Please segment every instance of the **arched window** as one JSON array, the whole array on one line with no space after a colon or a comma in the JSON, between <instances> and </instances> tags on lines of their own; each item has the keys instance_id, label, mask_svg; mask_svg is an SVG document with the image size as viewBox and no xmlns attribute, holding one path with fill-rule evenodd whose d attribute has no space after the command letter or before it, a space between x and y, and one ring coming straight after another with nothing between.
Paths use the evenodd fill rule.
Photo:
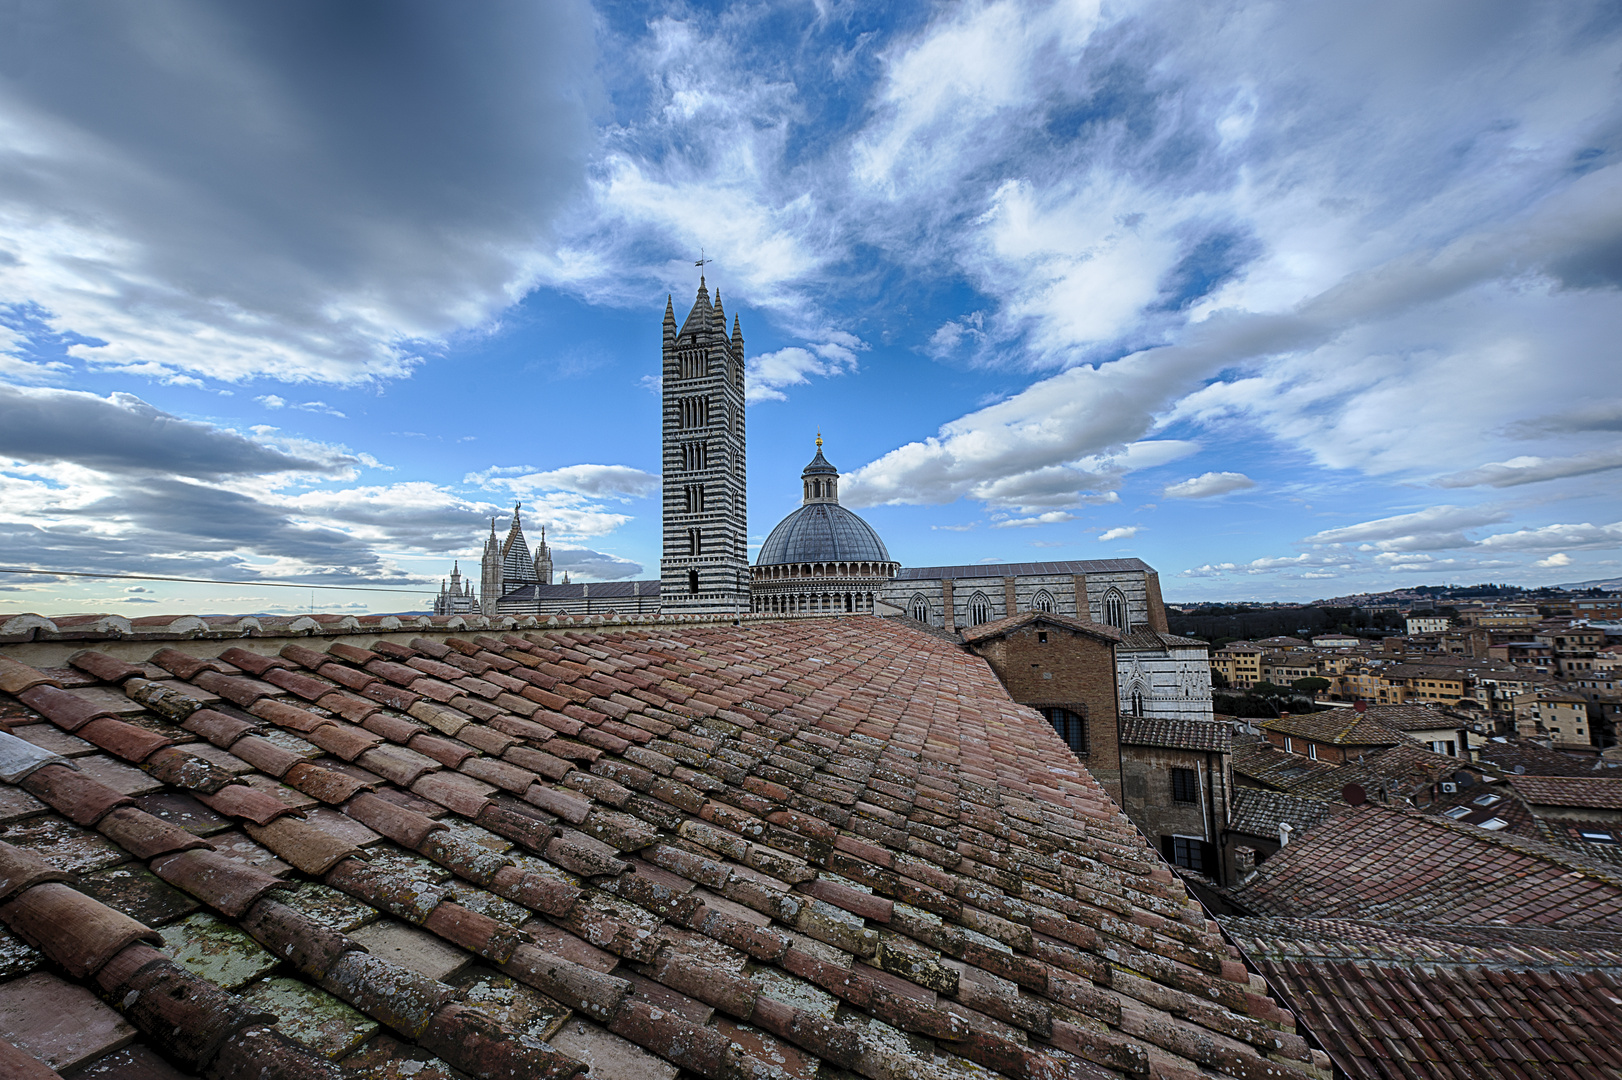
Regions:
<instances>
[{"instance_id":1,"label":"arched window","mask_svg":"<svg viewBox=\"0 0 1622 1080\"><path fill-rule=\"evenodd\" d=\"M1088 735L1086 719L1080 712L1068 707L1044 707L1040 710L1054 729L1076 755L1084 755L1088 753Z\"/></svg>"},{"instance_id":2,"label":"arched window","mask_svg":"<svg viewBox=\"0 0 1622 1080\"><path fill-rule=\"evenodd\" d=\"M909 616L920 623L931 624L931 613L929 604L926 597L919 592L913 596L909 605Z\"/></svg>"},{"instance_id":3,"label":"arched window","mask_svg":"<svg viewBox=\"0 0 1622 1080\"><path fill-rule=\"evenodd\" d=\"M1112 587L1104 596L1103 605L1104 621L1109 625L1124 631L1128 630L1126 601L1123 594L1117 589Z\"/></svg>"},{"instance_id":4,"label":"arched window","mask_svg":"<svg viewBox=\"0 0 1622 1080\"><path fill-rule=\"evenodd\" d=\"M980 625L991 621L991 603L984 593L977 592L971 598L969 604L970 625Z\"/></svg>"},{"instance_id":5,"label":"arched window","mask_svg":"<svg viewBox=\"0 0 1622 1080\"><path fill-rule=\"evenodd\" d=\"M813 497L822 497L822 483L820 479L817 479L812 481L813 493Z\"/></svg>"},{"instance_id":6,"label":"arched window","mask_svg":"<svg viewBox=\"0 0 1622 1080\"><path fill-rule=\"evenodd\" d=\"M1049 613L1054 612L1054 601L1052 596L1046 589L1037 591L1032 601L1031 609L1038 612Z\"/></svg>"},{"instance_id":7,"label":"arched window","mask_svg":"<svg viewBox=\"0 0 1622 1080\"><path fill-rule=\"evenodd\" d=\"M1144 697L1141 690L1134 689L1131 696L1131 715L1139 717L1144 716Z\"/></svg>"}]
</instances>

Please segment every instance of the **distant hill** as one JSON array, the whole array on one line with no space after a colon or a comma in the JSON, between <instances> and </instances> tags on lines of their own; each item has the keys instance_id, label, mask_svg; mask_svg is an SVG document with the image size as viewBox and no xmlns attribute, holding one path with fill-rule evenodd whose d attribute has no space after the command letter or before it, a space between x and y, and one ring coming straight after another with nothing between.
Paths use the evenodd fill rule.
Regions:
<instances>
[{"instance_id":1,"label":"distant hill","mask_svg":"<svg viewBox=\"0 0 1622 1080\"><path fill-rule=\"evenodd\" d=\"M1558 585L1553 587L1571 591L1576 591L1597 588L1612 591L1622 590L1622 578L1613 578L1609 579L1599 579Z\"/></svg>"}]
</instances>

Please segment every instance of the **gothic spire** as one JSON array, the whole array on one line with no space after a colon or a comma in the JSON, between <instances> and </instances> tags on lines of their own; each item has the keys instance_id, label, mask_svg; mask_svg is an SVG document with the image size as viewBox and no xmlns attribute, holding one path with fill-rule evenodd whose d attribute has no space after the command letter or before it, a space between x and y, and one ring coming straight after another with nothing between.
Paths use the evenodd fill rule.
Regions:
<instances>
[{"instance_id":1,"label":"gothic spire","mask_svg":"<svg viewBox=\"0 0 1622 1080\"><path fill-rule=\"evenodd\" d=\"M681 328L681 333L686 334L690 329L700 332L707 332L712 329L713 309L708 290L701 275L701 281L694 304Z\"/></svg>"}]
</instances>

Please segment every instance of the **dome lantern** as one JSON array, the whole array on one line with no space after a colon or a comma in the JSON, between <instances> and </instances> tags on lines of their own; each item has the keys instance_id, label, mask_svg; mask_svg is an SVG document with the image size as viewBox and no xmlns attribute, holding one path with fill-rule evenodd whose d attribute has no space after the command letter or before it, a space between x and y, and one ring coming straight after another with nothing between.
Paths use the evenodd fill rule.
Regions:
<instances>
[{"instance_id":1,"label":"dome lantern","mask_svg":"<svg viewBox=\"0 0 1622 1080\"><path fill-rule=\"evenodd\" d=\"M802 482L804 491L803 504L808 505L815 503L838 503L837 492L838 470L825 459L822 453L822 438L819 431L816 441L817 450L815 456L802 472Z\"/></svg>"}]
</instances>

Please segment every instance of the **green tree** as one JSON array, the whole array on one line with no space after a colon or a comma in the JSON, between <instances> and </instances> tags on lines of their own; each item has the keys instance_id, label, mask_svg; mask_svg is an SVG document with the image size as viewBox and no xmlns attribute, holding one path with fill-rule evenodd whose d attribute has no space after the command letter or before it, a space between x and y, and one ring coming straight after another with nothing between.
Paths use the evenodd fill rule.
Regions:
<instances>
[{"instance_id":1,"label":"green tree","mask_svg":"<svg viewBox=\"0 0 1622 1080\"><path fill-rule=\"evenodd\" d=\"M1329 689L1331 685L1330 680L1316 676L1310 676L1293 680L1290 685L1294 690L1312 697Z\"/></svg>"}]
</instances>

